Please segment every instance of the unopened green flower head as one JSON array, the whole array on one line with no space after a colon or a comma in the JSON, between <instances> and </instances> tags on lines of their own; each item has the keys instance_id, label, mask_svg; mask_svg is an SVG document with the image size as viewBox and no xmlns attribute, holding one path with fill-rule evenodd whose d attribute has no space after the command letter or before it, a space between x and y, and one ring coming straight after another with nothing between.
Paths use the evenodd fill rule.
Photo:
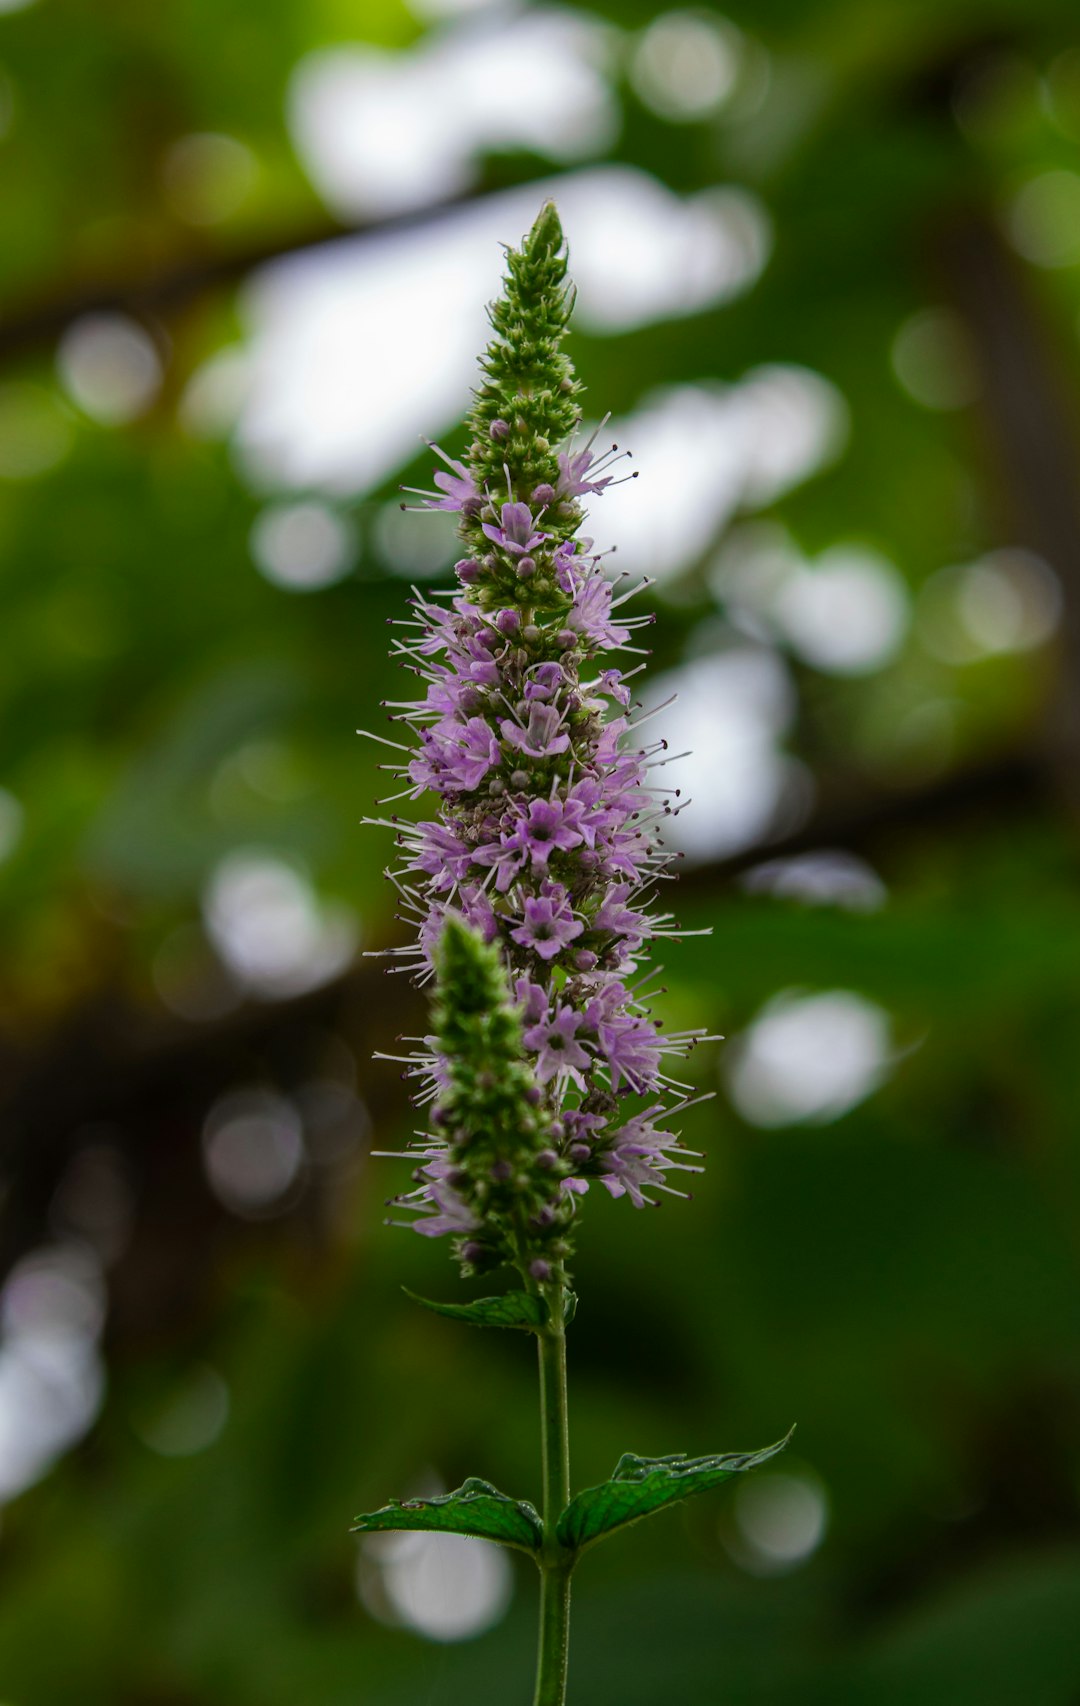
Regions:
<instances>
[{"instance_id":1,"label":"unopened green flower head","mask_svg":"<svg viewBox=\"0 0 1080 1706\"><path fill-rule=\"evenodd\" d=\"M468 463L478 489L512 498L519 493L528 500L551 493L545 516L545 531L555 538L570 538L584 517L572 494L560 494L559 451L580 418L579 396L582 388L562 347L574 302L574 288L567 283L567 258L559 216L553 203L547 202L518 251L507 249L507 271L502 294L488 309L494 334L480 363L484 376L468 420L473 436ZM488 548L476 515L463 516L462 537L482 552Z\"/></svg>"},{"instance_id":2,"label":"unopened green flower head","mask_svg":"<svg viewBox=\"0 0 1080 1706\"><path fill-rule=\"evenodd\" d=\"M523 1044L521 1014L512 1001L498 950L453 913L444 922L436 954L435 1045L443 1064L443 1082L432 1117L448 1142L446 1152L422 1169L426 1191L442 1213L419 1224L426 1233L458 1232L461 1258L473 1272L508 1261L542 1282L561 1275L572 1209L561 1193L561 1182L569 1170L551 1146L543 1121L542 1097ZM442 1179L451 1189L441 1192Z\"/></svg>"}]
</instances>

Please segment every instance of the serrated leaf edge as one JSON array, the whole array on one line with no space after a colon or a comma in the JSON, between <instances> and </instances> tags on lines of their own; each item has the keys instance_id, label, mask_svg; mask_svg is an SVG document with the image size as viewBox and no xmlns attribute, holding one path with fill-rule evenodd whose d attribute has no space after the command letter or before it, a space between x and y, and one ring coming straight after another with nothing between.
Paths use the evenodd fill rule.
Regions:
<instances>
[{"instance_id":1,"label":"serrated leaf edge","mask_svg":"<svg viewBox=\"0 0 1080 1706\"><path fill-rule=\"evenodd\" d=\"M644 1458L632 1453L622 1454L609 1480L581 1490L562 1511L556 1526L557 1539L565 1546L569 1546L579 1555L617 1531L633 1525L694 1495L691 1489L666 1500L652 1509L622 1518L608 1529L581 1541L568 1540L564 1530L566 1519L579 1501L614 1484L630 1486L645 1480L648 1474L665 1468L679 1477L709 1472L710 1468L725 1468L730 1475L744 1473L760 1466L781 1452L789 1443L795 1431L794 1425L785 1436L770 1446L754 1452L712 1454L696 1458L679 1453L653 1458ZM641 1466L636 1473L629 1473L627 1465Z\"/></svg>"},{"instance_id":2,"label":"serrated leaf edge","mask_svg":"<svg viewBox=\"0 0 1080 1706\"><path fill-rule=\"evenodd\" d=\"M480 1478L470 1476L459 1489L433 1497L401 1500L393 1499L374 1512L363 1513L355 1518L350 1528L351 1533L406 1532L440 1532L461 1533L525 1552L532 1557L543 1543L543 1526L539 1513L529 1501L514 1499ZM424 1524L410 1530L406 1522L380 1523L377 1519L404 1513L446 1509L452 1513L463 1510L467 1521L468 1505L480 1499L490 1499L512 1508L521 1515L532 1530L533 1539L529 1541L455 1528L440 1529Z\"/></svg>"}]
</instances>

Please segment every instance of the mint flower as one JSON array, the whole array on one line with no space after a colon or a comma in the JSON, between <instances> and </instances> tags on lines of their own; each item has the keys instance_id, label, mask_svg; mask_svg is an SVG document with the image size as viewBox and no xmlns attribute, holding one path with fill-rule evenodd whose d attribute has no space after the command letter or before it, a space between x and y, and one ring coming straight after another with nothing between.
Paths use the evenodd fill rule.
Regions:
<instances>
[{"instance_id":1,"label":"mint flower","mask_svg":"<svg viewBox=\"0 0 1080 1706\"><path fill-rule=\"evenodd\" d=\"M407 798L434 792L440 813L412 824L391 818L403 857L393 877L418 928L415 951L400 957L424 979L437 970L444 922L462 920L498 955L509 988L529 991L516 1044L534 1082L536 1128L543 1133L543 1188L537 1196L536 1166L513 1163L524 1206L511 1239L502 1195L465 1194L439 1143L415 1146L417 1188L401 1199L421 1233L452 1233L467 1271L503 1252L521 1268L552 1253L529 1222L537 1201L559 1206L559 1252L569 1252L568 1223L592 1181L641 1207L676 1189L668 1175L700 1170L675 1137L651 1123L656 1111L683 1100L684 1087L668 1074L669 1060L685 1055L702 1033L661 1034L634 982L645 946L675 927L649 904L669 861L658 834L674 805L660 782L667 744L638 738L625 659L639 653L632 636L653 618L621 614L621 606L642 589L611 582L582 527L581 497L598 497L613 481L618 449L595 455L596 433L578 449L580 387L561 347L573 301L558 215L549 204L509 263L504 295L490 309L493 331L470 420L474 439L460 462L432 445L443 464L419 507L457 512L467 554L456 564L460 591L445 603L417 595L397 653L424 685L420 698L390 707L415 741L398 768ZM445 1130L445 1084L452 1065L439 1035L408 1062ZM632 1104L649 1097L649 1116Z\"/></svg>"}]
</instances>

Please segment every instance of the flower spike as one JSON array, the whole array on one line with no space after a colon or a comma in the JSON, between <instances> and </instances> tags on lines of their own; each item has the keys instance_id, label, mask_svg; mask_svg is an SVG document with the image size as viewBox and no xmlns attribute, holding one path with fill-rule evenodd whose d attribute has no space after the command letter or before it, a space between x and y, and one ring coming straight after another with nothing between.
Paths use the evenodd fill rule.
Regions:
<instances>
[{"instance_id":1,"label":"flower spike","mask_svg":"<svg viewBox=\"0 0 1080 1706\"><path fill-rule=\"evenodd\" d=\"M610 661L647 617L625 616L621 607L642 586L614 588L581 528L581 497L603 495L617 449L594 456L597 431L577 448L580 387L563 347L573 301L559 214L548 202L519 249L508 251L504 292L490 309L492 332L469 420L473 440L460 462L432 446L442 461L424 507L456 510L465 553L457 566L460 589L447 606L415 593L413 634L395 647L425 684L422 698L394 706L393 717L411 736L397 768L406 794L438 796L438 817L394 824L402 857L394 878L419 926L416 947L403 955L422 979L436 980L436 1032L407 1063L421 1105L431 1108L435 1132L412 1146L415 1190L399 1200L420 1233L451 1233L466 1272L504 1262L562 1276L577 1212L592 1183L640 1207L673 1190L665 1175L698 1169L663 1120L682 1088L666 1071L668 1057L687 1053L701 1033L662 1034L631 984L650 942L675 931L670 918L649 911L649 896L669 863L656 829L673 807L648 778L661 745L640 746L624 672ZM469 989L489 1001L484 1038Z\"/></svg>"}]
</instances>

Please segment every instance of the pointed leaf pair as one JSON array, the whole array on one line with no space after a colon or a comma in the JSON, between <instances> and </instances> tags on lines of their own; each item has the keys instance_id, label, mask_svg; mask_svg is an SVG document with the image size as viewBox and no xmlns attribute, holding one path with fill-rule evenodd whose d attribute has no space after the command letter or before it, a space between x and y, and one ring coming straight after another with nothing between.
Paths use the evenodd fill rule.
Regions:
<instances>
[{"instance_id":1,"label":"pointed leaf pair","mask_svg":"<svg viewBox=\"0 0 1080 1706\"><path fill-rule=\"evenodd\" d=\"M642 1458L629 1453L621 1458L609 1482L582 1491L571 1501L558 1521L557 1536L564 1545L580 1551L617 1529L692 1495L710 1490L734 1476L760 1466L782 1450L792 1435L788 1434L784 1439L756 1453L735 1453L690 1459L682 1454L659 1458Z\"/></svg>"},{"instance_id":2,"label":"pointed leaf pair","mask_svg":"<svg viewBox=\"0 0 1080 1706\"><path fill-rule=\"evenodd\" d=\"M543 1532L540 1516L527 1501L515 1501L482 1479L470 1478L456 1491L430 1498L391 1502L380 1510L357 1517L351 1532L412 1531L447 1532L488 1539L532 1553L542 1544Z\"/></svg>"}]
</instances>

